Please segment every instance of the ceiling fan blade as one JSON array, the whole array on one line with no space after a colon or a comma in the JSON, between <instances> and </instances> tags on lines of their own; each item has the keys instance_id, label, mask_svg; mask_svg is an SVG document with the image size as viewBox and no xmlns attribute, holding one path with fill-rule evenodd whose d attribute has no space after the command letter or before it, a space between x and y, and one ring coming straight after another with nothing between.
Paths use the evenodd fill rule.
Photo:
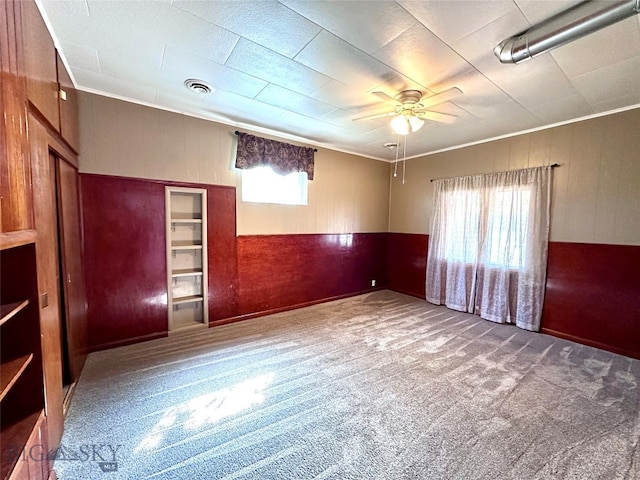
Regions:
<instances>
[{"instance_id":1,"label":"ceiling fan blade","mask_svg":"<svg viewBox=\"0 0 640 480\"><path fill-rule=\"evenodd\" d=\"M382 100L387 103L394 105L402 105L400 104L402 103L395 99L384 92L380 91L373 91L375 92L370 92L374 95L375 95Z\"/></svg>"},{"instance_id":2,"label":"ceiling fan blade","mask_svg":"<svg viewBox=\"0 0 640 480\"><path fill-rule=\"evenodd\" d=\"M454 122L457 116L453 115L440 113L431 111L416 111L416 116L421 118L430 120L438 122L450 124Z\"/></svg>"},{"instance_id":3,"label":"ceiling fan blade","mask_svg":"<svg viewBox=\"0 0 640 480\"><path fill-rule=\"evenodd\" d=\"M424 97L418 102L422 105L421 109L415 110L418 111L446 102L459 95L463 93L460 89L456 87L452 87L440 93L425 97Z\"/></svg>"},{"instance_id":4,"label":"ceiling fan blade","mask_svg":"<svg viewBox=\"0 0 640 480\"><path fill-rule=\"evenodd\" d=\"M355 118L351 121L367 120L385 117L396 115L399 113L395 110L391 111L390 111L378 114L371 115Z\"/></svg>"}]
</instances>

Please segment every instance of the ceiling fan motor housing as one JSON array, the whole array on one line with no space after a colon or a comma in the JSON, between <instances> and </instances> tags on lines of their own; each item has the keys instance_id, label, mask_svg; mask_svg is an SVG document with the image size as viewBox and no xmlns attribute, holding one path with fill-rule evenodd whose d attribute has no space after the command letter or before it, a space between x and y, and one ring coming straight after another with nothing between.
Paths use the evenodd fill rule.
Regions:
<instances>
[{"instance_id":1,"label":"ceiling fan motor housing","mask_svg":"<svg viewBox=\"0 0 640 480\"><path fill-rule=\"evenodd\" d=\"M403 104L407 103L414 104L420 101L423 95L422 91L416 90L406 90L397 94L394 98L399 102Z\"/></svg>"}]
</instances>

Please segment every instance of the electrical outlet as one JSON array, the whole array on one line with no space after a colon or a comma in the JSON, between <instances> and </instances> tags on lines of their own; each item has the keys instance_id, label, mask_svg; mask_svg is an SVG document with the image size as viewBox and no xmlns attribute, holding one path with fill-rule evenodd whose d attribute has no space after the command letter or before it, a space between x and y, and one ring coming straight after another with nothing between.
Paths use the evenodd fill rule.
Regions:
<instances>
[{"instance_id":1,"label":"electrical outlet","mask_svg":"<svg viewBox=\"0 0 640 480\"><path fill-rule=\"evenodd\" d=\"M371 286L374 287L376 286L376 281L377 280L373 279L371 281Z\"/></svg>"}]
</instances>

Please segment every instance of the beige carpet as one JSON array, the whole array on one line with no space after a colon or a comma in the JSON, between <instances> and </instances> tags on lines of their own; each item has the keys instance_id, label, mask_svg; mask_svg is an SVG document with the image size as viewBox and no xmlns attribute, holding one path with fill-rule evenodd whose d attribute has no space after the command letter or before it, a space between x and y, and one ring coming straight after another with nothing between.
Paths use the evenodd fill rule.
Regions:
<instances>
[{"instance_id":1,"label":"beige carpet","mask_svg":"<svg viewBox=\"0 0 640 480\"><path fill-rule=\"evenodd\" d=\"M111 479L559 479L640 479L640 361L508 326L495 324L387 290L225 326L91 354L77 387L65 425L65 433L55 466L60 480Z\"/></svg>"}]
</instances>

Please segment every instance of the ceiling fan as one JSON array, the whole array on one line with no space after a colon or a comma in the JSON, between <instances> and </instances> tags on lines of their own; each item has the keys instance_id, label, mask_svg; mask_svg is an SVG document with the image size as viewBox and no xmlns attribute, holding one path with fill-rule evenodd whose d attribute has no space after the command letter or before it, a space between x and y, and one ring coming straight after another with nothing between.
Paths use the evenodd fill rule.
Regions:
<instances>
[{"instance_id":1,"label":"ceiling fan","mask_svg":"<svg viewBox=\"0 0 640 480\"><path fill-rule=\"evenodd\" d=\"M442 92L432 95L424 95L422 91L418 90L405 90L392 97L385 93L380 91L371 92L385 102L394 105L394 109L386 112L357 118L353 119L353 121L365 120L392 116L391 125L394 131L401 135L407 135L408 133L417 131L424 123L425 119L449 124L455 121L457 117L454 115L441 113L429 110L428 108L448 101L463 93L458 87L452 87Z\"/></svg>"}]
</instances>

